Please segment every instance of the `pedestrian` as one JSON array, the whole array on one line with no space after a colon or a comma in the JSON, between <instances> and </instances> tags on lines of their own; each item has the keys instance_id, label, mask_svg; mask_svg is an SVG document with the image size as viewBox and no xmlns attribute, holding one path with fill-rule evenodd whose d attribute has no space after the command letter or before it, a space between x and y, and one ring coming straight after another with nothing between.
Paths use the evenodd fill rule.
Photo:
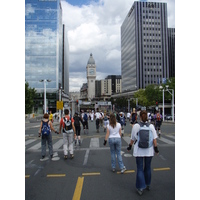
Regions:
<instances>
[{"instance_id":1,"label":"pedestrian","mask_svg":"<svg viewBox=\"0 0 200 200\"><path fill-rule=\"evenodd\" d=\"M100 119L100 126L103 127L103 124L104 114L100 109L100 116L101 114Z\"/></svg>"},{"instance_id":2,"label":"pedestrian","mask_svg":"<svg viewBox=\"0 0 200 200\"><path fill-rule=\"evenodd\" d=\"M93 122L94 118L94 112L93 109L90 115L91 119L91 122Z\"/></svg>"},{"instance_id":3,"label":"pedestrian","mask_svg":"<svg viewBox=\"0 0 200 200\"><path fill-rule=\"evenodd\" d=\"M158 132L158 135L160 139L161 133L161 127L160 129L163 117L158 110L154 116L155 126L156 132Z\"/></svg>"},{"instance_id":4,"label":"pedestrian","mask_svg":"<svg viewBox=\"0 0 200 200\"><path fill-rule=\"evenodd\" d=\"M131 114L131 122L132 126L137 123L137 114L135 108L133 108L133 110Z\"/></svg>"},{"instance_id":5,"label":"pedestrian","mask_svg":"<svg viewBox=\"0 0 200 200\"><path fill-rule=\"evenodd\" d=\"M75 112L75 114L73 118L74 120L74 124L76 132L75 141L75 145L76 145L78 141L79 145L80 146L81 146L81 142L80 129L81 131L80 121L82 124L82 119L78 114L78 112Z\"/></svg>"},{"instance_id":6,"label":"pedestrian","mask_svg":"<svg viewBox=\"0 0 200 200\"><path fill-rule=\"evenodd\" d=\"M124 136L124 127L126 124L125 120L125 116L123 112L120 112L119 115L121 127L122 137Z\"/></svg>"},{"instance_id":7,"label":"pedestrian","mask_svg":"<svg viewBox=\"0 0 200 200\"><path fill-rule=\"evenodd\" d=\"M121 171L121 173L125 173L123 172L127 169L126 168L123 163L121 153L121 124L116 121L116 118L114 114L112 113L110 114L109 125L107 125L107 132L104 141L104 146L106 145L108 137L109 139L109 143L111 155L111 163L112 171L115 172L116 168L116 158L115 153L117 156L118 164Z\"/></svg>"},{"instance_id":8,"label":"pedestrian","mask_svg":"<svg viewBox=\"0 0 200 200\"><path fill-rule=\"evenodd\" d=\"M53 116L52 111L50 111L49 119L53 124Z\"/></svg>"},{"instance_id":9,"label":"pedestrian","mask_svg":"<svg viewBox=\"0 0 200 200\"><path fill-rule=\"evenodd\" d=\"M106 130L107 126L109 123L109 114L107 113L105 113L103 121L104 121L104 133Z\"/></svg>"},{"instance_id":10,"label":"pedestrian","mask_svg":"<svg viewBox=\"0 0 200 200\"><path fill-rule=\"evenodd\" d=\"M43 117L43 120L41 122L39 132L39 137L41 137L41 151L42 159L41 157L40 161L43 161L46 155L46 143L48 143L49 153L50 157L53 158L53 151L52 140L52 136L51 132L52 130L56 133L58 134L57 130L56 132L53 126L51 121L49 120L49 116L46 112ZM42 134L42 138L41 136Z\"/></svg>"},{"instance_id":11,"label":"pedestrian","mask_svg":"<svg viewBox=\"0 0 200 200\"><path fill-rule=\"evenodd\" d=\"M99 126L101 115L99 112L99 111L98 107L97 110L95 114L96 124L96 130L98 134L99 132Z\"/></svg>"},{"instance_id":12,"label":"pedestrian","mask_svg":"<svg viewBox=\"0 0 200 200\"><path fill-rule=\"evenodd\" d=\"M156 142L157 135L155 129L153 125L148 123L147 114L148 113L144 110L140 112L140 122L136 124L132 127L131 136L131 140L128 148L126 150L130 151L134 142L134 145L133 156L136 157L137 172L136 177L136 188L139 195L142 195L144 189L150 190L151 178L151 164L152 158L154 155L154 150L157 155L159 152L157 146L157 140Z\"/></svg>"},{"instance_id":13,"label":"pedestrian","mask_svg":"<svg viewBox=\"0 0 200 200\"><path fill-rule=\"evenodd\" d=\"M68 155L68 149L69 151L71 160L74 156L73 151L73 140L76 136L76 133L74 125L74 119L69 115L69 111L70 110L66 109L64 111L65 116L60 120L59 135L61 132L61 126L63 129L63 147L64 155L64 159L67 159Z\"/></svg>"},{"instance_id":14,"label":"pedestrian","mask_svg":"<svg viewBox=\"0 0 200 200\"><path fill-rule=\"evenodd\" d=\"M83 126L84 134L88 134L88 116L86 111L86 109L82 115L82 120L83 122L82 121Z\"/></svg>"}]
</instances>

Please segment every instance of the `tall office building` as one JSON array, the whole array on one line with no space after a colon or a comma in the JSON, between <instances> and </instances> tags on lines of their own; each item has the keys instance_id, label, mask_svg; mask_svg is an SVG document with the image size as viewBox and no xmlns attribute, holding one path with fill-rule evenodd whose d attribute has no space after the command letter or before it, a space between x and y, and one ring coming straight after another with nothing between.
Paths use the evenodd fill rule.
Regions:
<instances>
[{"instance_id":1,"label":"tall office building","mask_svg":"<svg viewBox=\"0 0 200 200\"><path fill-rule=\"evenodd\" d=\"M169 57L169 77L175 77L175 28L168 28L168 41Z\"/></svg>"},{"instance_id":2,"label":"tall office building","mask_svg":"<svg viewBox=\"0 0 200 200\"><path fill-rule=\"evenodd\" d=\"M136 90L141 88L145 88L148 84L155 84L159 83L166 78L169 78L168 46L168 41L167 30L168 26L167 13L167 3L147 2L134 2L123 23L121 27L121 62L122 84L122 92Z\"/></svg>"},{"instance_id":3,"label":"tall office building","mask_svg":"<svg viewBox=\"0 0 200 200\"><path fill-rule=\"evenodd\" d=\"M62 20L62 10L60 0L25 0L25 78L28 83L30 87L37 89L37 97L35 101L35 112L42 113L43 106L44 102L43 103L44 82L40 82L40 80L51 80L50 82L46 82L47 103L47 110L52 110L54 113L56 110L56 100L58 100L58 90L61 86L68 95L69 91L69 83L64 82L64 78L63 73L66 76L67 71L69 71L68 67L67 54L67 41L63 27Z\"/></svg>"}]
</instances>

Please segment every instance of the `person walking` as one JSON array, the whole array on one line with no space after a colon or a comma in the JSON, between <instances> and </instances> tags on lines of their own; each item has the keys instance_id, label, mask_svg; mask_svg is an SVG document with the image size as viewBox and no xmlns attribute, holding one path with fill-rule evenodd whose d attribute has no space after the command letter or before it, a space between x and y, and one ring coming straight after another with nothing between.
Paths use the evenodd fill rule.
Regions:
<instances>
[{"instance_id":1,"label":"person walking","mask_svg":"<svg viewBox=\"0 0 200 200\"><path fill-rule=\"evenodd\" d=\"M115 172L116 168L116 158L115 153L117 156L118 164L122 174L123 173L124 173L126 169L126 168L123 163L121 153L121 124L116 121L116 118L114 114L110 114L109 125L107 125L107 132L104 141L104 146L106 145L108 137L109 139L109 143L111 155L111 163L112 171Z\"/></svg>"},{"instance_id":2,"label":"person walking","mask_svg":"<svg viewBox=\"0 0 200 200\"><path fill-rule=\"evenodd\" d=\"M158 130L158 135L160 139L161 133L161 127L160 129L163 117L158 110L157 112L154 116L155 125L156 133Z\"/></svg>"},{"instance_id":3,"label":"person walking","mask_svg":"<svg viewBox=\"0 0 200 200\"><path fill-rule=\"evenodd\" d=\"M131 114L131 122L132 126L137 123L137 114L135 108L133 108L133 110Z\"/></svg>"},{"instance_id":4,"label":"person walking","mask_svg":"<svg viewBox=\"0 0 200 200\"><path fill-rule=\"evenodd\" d=\"M49 119L53 124L53 116L52 111L50 111Z\"/></svg>"},{"instance_id":5,"label":"person walking","mask_svg":"<svg viewBox=\"0 0 200 200\"><path fill-rule=\"evenodd\" d=\"M49 153L50 157L53 158L53 152L52 139L52 135L51 133L52 129L55 133L59 134L58 133L54 128L51 121L49 121L49 116L46 112L43 117L43 120L41 122L39 132L39 137L41 137L41 147L42 145L41 151L42 159L41 157L40 161L43 161L46 155L46 143L48 143ZM42 134L42 138L41 136Z\"/></svg>"},{"instance_id":6,"label":"person walking","mask_svg":"<svg viewBox=\"0 0 200 200\"><path fill-rule=\"evenodd\" d=\"M88 117L86 109L82 115L82 116L83 124L82 122L83 126L84 134L88 134Z\"/></svg>"},{"instance_id":7,"label":"person walking","mask_svg":"<svg viewBox=\"0 0 200 200\"><path fill-rule=\"evenodd\" d=\"M99 126L101 115L99 112L99 111L98 107L97 110L95 114L96 124L96 130L98 134L99 132Z\"/></svg>"},{"instance_id":8,"label":"person walking","mask_svg":"<svg viewBox=\"0 0 200 200\"><path fill-rule=\"evenodd\" d=\"M144 189L150 190L151 178L151 162L154 155L154 151L157 155L159 153L156 140L157 136L155 129L153 125L148 123L147 112L143 110L143 111L140 112L140 122L136 124L132 127L131 136L131 140L127 150L130 151L134 142L134 145L133 156L136 157L137 172L136 177L136 188L139 195L142 195Z\"/></svg>"},{"instance_id":9,"label":"person walking","mask_svg":"<svg viewBox=\"0 0 200 200\"><path fill-rule=\"evenodd\" d=\"M81 145L81 139L80 132L81 128L80 125L80 121L82 124L82 119L78 114L78 112L75 112L75 114L73 118L74 120L74 124L76 132L75 141L75 145L76 145L78 141L79 145L80 147Z\"/></svg>"},{"instance_id":10,"label":"person walking","mask_svg":"<svg viewBox=\"0 0 200 200\"><path fill-rule=\"evenodd\" d=\"M104 132L106 132L107 125L109 124L109 114L107 113L105 113L103 121L104 121L104 126L103 126L104 128Z\"/></svg>"},{"instance_id":11,"label":"person walking","mask_svg":"<svg viewBox=\"0 0 200 200\"><path fill-rule=\"evenodd\" d=\"M68 155L68 149L70 153L70 156L71 160L74 156L73 151L73 140L75 136L76 138L76 131L74 125L74 119L70 117L68 108L67 110L66 108L64 111L65 116L60 120L59 135L61 132L61 128L63 128L63 147L64 155L64 159L67 159ZM73 134L74 132L74 136Z\"/></svg>"}]
</instances>

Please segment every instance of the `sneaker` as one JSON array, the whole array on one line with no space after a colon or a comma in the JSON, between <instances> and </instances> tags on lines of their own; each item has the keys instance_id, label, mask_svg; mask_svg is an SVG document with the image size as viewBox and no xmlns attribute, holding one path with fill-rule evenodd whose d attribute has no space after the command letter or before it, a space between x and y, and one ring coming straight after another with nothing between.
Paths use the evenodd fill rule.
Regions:
<instances>
[{"instance_id":1,"label":"sneaker","mask_svg":"<svg viewBox=\"0 0 200 200\"><path fill-rule=\"evenodd\" d=\"M74 158L74 154L70 154L70 158L73 159Z\"/></svg>"},{"instance_id":2,"label":"sneaker","mask_svg":"<svg viewBox=\"0 0 200 200\"><path fill-rule=\"evenodd\" d=\"M67 160L67 155L64 155L64 159Z\"/></svg>"},{"instance_id":3,"label":"sneaker","mask_svg":"<svg viewBox=\"0 0 200 200\"><path fill-rule=\"evenodd\" d=\"M141 189L137 189L138 194L141 196L143 194L143 190Z\"/></svg>"},{"instance_id":4,"label":"sneaker","mask_svg":"<svg viewBox=\"0 0 200 200\"><path fill-rule=\"evenodd\" d=\"M121 171L121 175L122 174L126 171L126 168L125 165Z\"/></svg>"},{"instance_id":5,"label":"sneaker","mask_svg":"<svg viewBox=\"0 0 200 200\"><path fill-rule=\"evenodd\" d=\"M146 187L146 190L150 191L150 186L148 184Z\"/></svg>"}]
</instances>

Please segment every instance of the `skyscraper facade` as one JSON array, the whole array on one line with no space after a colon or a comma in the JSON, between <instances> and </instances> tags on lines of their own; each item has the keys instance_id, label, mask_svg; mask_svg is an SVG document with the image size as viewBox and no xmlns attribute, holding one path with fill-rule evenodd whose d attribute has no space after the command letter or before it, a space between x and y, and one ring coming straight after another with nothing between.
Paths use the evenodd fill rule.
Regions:
<instances>
[{"instance_id":1,"label":"skyscraper facade","mask_svg":"<svg viewBox=\"0 0 200 200\"><path fill-rule=\"evenodd\" d=\"M175 77L175 28L168 28L168 40L169 56L169 77Z\"/></svg>"},{"instance_id":2,"label":"skyscraper facade","mask_svg":"<svg viewBox=\"0 0 200 200\"><path fill-rule=\"evenodd\" d=\"M64 83L64 79L63 74L65 69L65 73L69 70L65 60L67 54L68 49L64 45L67 40L65 36L64 27L62 23L62 9L61 5L60 0L25 0L25 78L28 83L30 87L37 89L37 95L35 108L42 110L43 101L44 83L40 82L40 80L49 80L51 81L46 83L47 101L48 108L55 111L56 107L56 101L58 98L58 90L60 87L69 93L69 83Z\"/></svg>"},{"instance_id":3,"label":"skyscraper facade","mask_svg":"<svg viewBox=\"0 0 200 200\"><path fill-rule=\"evenodd\" d=\"M148 84L156 84L169 77L168 45L168 41L167 30L168 26L167 13L167 3L147 2L137 2L135 1L132 6L123 23L121 27L121 62L122 84L122 92L136 90L141 88L145 88Z\"/></svg>"}]
</instances>

